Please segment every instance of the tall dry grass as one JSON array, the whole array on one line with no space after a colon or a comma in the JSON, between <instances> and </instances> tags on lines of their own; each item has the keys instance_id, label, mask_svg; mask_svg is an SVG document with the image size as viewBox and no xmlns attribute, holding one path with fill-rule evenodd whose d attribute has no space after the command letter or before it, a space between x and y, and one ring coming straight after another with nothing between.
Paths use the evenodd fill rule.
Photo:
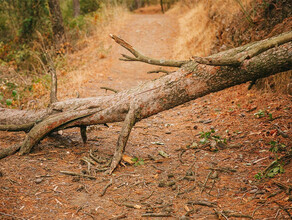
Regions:
<instances>
[{"instance_id":1,"label":"tall dry grass","mask_svg":"<svg viewBox=\"0 0 292 220\"><path fill-rule=\"evenodd\" d=\"M111 40L108 34L117 32L119 29L125 22L129 14L126 6L120 5L110 6L105 4L102 9L91 18L91 28L92 32L90 36L85 35L75 46L78 49L72 54L68 54L58 70L58 76L59 84L58 89L59 99L63 99L75 97L78 95L84 96L79 92L83 90L84 85L88 82L98 80L103 77L104 65L103 64L104 60L109 54L111 50Z\"/></svg>"},{"instance_id":2,"label":"tall dry grass","mask_svg":"<svg viewBox=\"0 0 292 220\"><path fill-rule=\"evenodd\" d=\"M168 12L168 14L178 16L179 20L180 33L175 46L175 50L176 52L175 57L180 59L187 58L194 55L199 56L205 56L210 55L212 48L215 44L219 29L223 26L227 26L231 21L234 15L239 12L242 8L238 2L234 0L218 0L214 1L198 0L184 0L180 2ZM247 7L252 0L243 0L241 2L243 7Z\"/></svg>"},{"instance_id":3,"label":"tall dry grass","mask_svg":"<svg viewBox=\"0 0 292 220\"><path fill-rule=\"evenodd\" d=\"M268 36L251 36L254 32L245 33L245 36L240 36L247 28L243 26L249 23L252 28L248 10L252 11L251 15L255 14L256 12L255 6L263 6L264 2L252 0L186 0L182 0L166 13L178 17L179 27L179 35L174 46L174 58L179 59L186 59L192 56L207 56L211 54L237 46L240 40L247 42L253 38L258 37L262 38ZM268 92L270 91L284 93L288 92L289 83L292 84L292 71L278 74L258 81L255 87L264 92ZM229 31L236 14L241 16L235 19L241 19L245 22L238 22L238 27L232 27L236 30L232 36ZM242 38L249 38L247 39L240 39Z\"/></svg>"}]
</instances>

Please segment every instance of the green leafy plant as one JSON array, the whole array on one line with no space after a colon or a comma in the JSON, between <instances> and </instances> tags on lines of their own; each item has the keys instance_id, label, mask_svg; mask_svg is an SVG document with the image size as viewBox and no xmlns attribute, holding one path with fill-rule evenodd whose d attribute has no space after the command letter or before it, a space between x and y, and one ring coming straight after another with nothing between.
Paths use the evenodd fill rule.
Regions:
<instances>
[{"instance_id":1,"label":"green leafy plant","mask_svg":"<svg viewBox=\"0 0 292 220\"><path fill-rule=\"evenodd\" d=\"M136 157L135 157L131 159L134 163L134 166L137 166L144 165L144 160L140 158Z\"/></svg>"},{"instance_id":2,"label":"green leafy plant","mask_svg":"<svg viewBox=\"0 0 292 220\"><path fill-rule=\"evenodd\" d=\"M284 173L284 170L283 165L278 162L278 160L275 160L275 162L274 160L270 166L272 168L268 169L267 170L265 173L266 176L272 178L276 175L282 173Z\"/></svg>"},{"instance_id":3,"label":"green leafy plant","mask_svg":"<svg viewBox=\"0 0 292 220\"><path fill-rule=\"evenodd\" d=\"M277 141L271 141L269 144L271 145L270 149L268 150L274 154L275 159L262 173L260 172L255 175L255 178L259 180L265 177L273 178L274 177L278 174L284 173L285 171L283 165L280 161L278 156L278 152L287 150L287 148L285 144L280 143Z\"/></svg>"},{"instance_id":4,"label":"green leafy plant","mask_svg":"<svg viewBox=\"0 0 292 220\"><path fill-rule=\"evenodd\" d=\"M273 153L277 161L278 157L278 152L286 150L286 145L278 142L279 141L272 141L269 143L271 146L269 150L269 151Z\"/></svg>"},{"instance_id":5,"label":"green leafy plant","mask_svg":"<svg viewBox=\"0 0 292 220\"><path fill-rule=\"evenodd\" d=\"M200 141L201 144L205 144L210 143L211 140L215 140L217 144L218 143L222 143L226 144L227 143L226 138L222 139L219 135L215 135L215 130L213 129L209 130L211 131L205 132L200 132L200 136L202 139Z\"/></svg>"},{"instance_id":6,"label":"green leafy plant","mask_svg":"<svg viewBox=\"0 0 292 220\"><path fill-rule=\"evenodd\" d=\"M263 174L260 172L258 172L255 176L255 178L259 180L263 178Z\"/></svg>"},{"instance_id":7,"label":"green leafy plant","mask_svg":"<svg viewBox=\"0 0 292 220\"><path fill-rule=\"evenodd\" d=\"M13 100L11 99L6 99L6 105L8 106L12 105Z\"/></svg>"},{"instance_id":8,"label":"green leafy plant","mask_svg":"<svg viewBox=\"0 0 292 220\"><path fill-rule=\"evenodd\" d=\"M264 110L259 110L259 111L254 114L254 116L257 118L261 118L266 116L264 115L266 115Z\"/></svg>"}]
</instances>

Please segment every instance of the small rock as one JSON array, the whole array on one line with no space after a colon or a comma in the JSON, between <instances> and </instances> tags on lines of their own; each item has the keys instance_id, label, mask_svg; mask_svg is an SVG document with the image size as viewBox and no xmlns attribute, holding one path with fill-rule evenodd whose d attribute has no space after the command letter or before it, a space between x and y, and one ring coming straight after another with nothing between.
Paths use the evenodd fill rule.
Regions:
<instances>
[{"instance_id":1,"label":"small rock","mask_svg":"<svg viewBox=\"0 0 292 220\"><path fill-rule=\"evenodd\" d=\"M166 184L166 186L171 186L175 185L175 182L173 181L168 181Z\"/></svg>"},{"instance_id":2,"label":"small rock","mask_svg":"<svg viewBox=\"0 0 292 220\"><path fill-rule=\"evenodd\" d=\"M171 134L171 132L170 131L166 131L165 134Z\"/></svg>"},{"instance_id":3,"label":"small rock","mask_svg":"<svg viewBox=\"0 0 292 220\"><path fill-rule=\"evenodd\" d=\"M40 184L43 180L43 178L37 178L35 181L36 184Z\"/></svg>"}]
</instances>

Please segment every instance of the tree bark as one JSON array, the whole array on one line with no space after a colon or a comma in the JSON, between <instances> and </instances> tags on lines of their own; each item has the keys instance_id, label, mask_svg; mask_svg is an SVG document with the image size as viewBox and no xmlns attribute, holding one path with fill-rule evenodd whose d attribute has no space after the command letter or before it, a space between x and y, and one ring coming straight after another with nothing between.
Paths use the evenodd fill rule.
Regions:
<instances>
[{"instance_id":1,"label":"tree bark","mask_svg":"<svg viewBox=\"0 0 292 220\"><path fill-rule=\"evenodd\" d=\"M73 11L74 15L73 13L74 17L76 17L80 15L80 4L79 0L73 0Z\"/></svg>"},{"instance_id":2,"label":"tree bark","mask_svg":"<svg viewBox=\"0 0 292 220\"><path fill-rule=\"evenodd\" d=\"M65 42L65 30L63 24L63 20L59 2L59 0L48 0L49 10L50 10L52 27L53 32L55 41L57 47L58 49L60 45Z\"/></svg>"},{"instance_id":3,"label":"tree bark","mask_svg":"<svg viewBox=\"0 0 292 220\"><path fill-rule=\"evenodd\" d=\"M220 90L250 81L265 77L291 69L292 65L292 31L273 38L253 43L237 48L236 48L204 58L181 62L181 68L170 74L155 80L147 82L137 87L108 96L100 97L84 98L73 99L52 103L48 109L36 111L28 110L16 110L0 108L0 130L17 131L30 131L27 138L21 146L21 153L28 153L32 147L48 134L53 131L59 130L71 127L81 127L91 125L124 121L123 128L119 137L110 172L113 171L119 162L132 128L136 122L189 101ZM130 47L132 51L128 50L135 56L134 47L125 42L124 46ZM148 64L153 61L150 57ZM84 132L82 137L86 138ZM283 35L286 40L283 42ZM141 62L146 62L142 58ZM270 46L272 41L273 46Z\"/></svg>"}]
</instances>

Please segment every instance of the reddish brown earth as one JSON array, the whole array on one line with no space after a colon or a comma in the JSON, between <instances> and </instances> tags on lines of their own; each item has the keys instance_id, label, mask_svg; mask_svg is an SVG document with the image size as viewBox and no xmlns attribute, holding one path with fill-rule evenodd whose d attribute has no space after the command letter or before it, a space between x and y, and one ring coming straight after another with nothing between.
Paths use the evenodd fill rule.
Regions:
<instances>
[{"instance_id":1,"label":"reddish brown earth","mask_svg":"<svg viewBox=\"0 0 292 220\"><path fill-rule=\"evenodd\" d=\"M263 94L255 90L247 91L248 83L209 95L156 115L137 123L132 132L126 148L126 155L137 158L145 163L136 166L124 163L110 176L97 171L97 165L89 165L79 162L84 156L88 157L91 149L95 156L108 158L112 156L122 123L109 124L109 128L102 126L92 126L88 132L89 143L83 146L78 129L72 129L64 131L61 138L46 138L27 156L14 155L0 160L0 219L122 219L142 219L145 213L163 213L169 215L168 219L189 219L209 219L236 219L228 213L214 214L224 211L251 216L255 219L290 219L292 214L291 192L292 182L292 163L284 165L285 172L272 178L255 179L255 174L262 171L275 159L275 155L269 151L271 141L277 141L286 145L287 150L291 145L292 127L291 110L291 97L281 94L268 93ZM119 35L145 54L154 57L170 58L172 50L171 46L178 30L174 19L161 14L135 14L130 16L126 25L121 28ZM95 65L103 65L107 73L101 80L88 82L81 92L82 96L105 95L105 91L98 89L101 85L121 90L159 76L145 73L156 68L145 64L119 62L118 55L123 49L113 44L110 55ZM227 144L210 147L200 144L200 132L207 132L212 129L216 130L214 134L227 139ZM22 141L25 133L0 132L0 147L3 148ZM59 171L83 172L95 177L95 180L64 175ZM212 203L213 207L194 204L194 201ZM285 139L275 127L282 129L289 137ZM261 111L266 114L261 118L256 117ZM167 153L167 157L160 156L159 152ZM103 195L104 190L111 180L112 182ZM284 190L279 183L290 188ZM273 121L266 115L272 113ZM147 217L151 219L159 219L163 217ZM67 145L60 142L64 138Z\"/></svg>"}]
</instances>

